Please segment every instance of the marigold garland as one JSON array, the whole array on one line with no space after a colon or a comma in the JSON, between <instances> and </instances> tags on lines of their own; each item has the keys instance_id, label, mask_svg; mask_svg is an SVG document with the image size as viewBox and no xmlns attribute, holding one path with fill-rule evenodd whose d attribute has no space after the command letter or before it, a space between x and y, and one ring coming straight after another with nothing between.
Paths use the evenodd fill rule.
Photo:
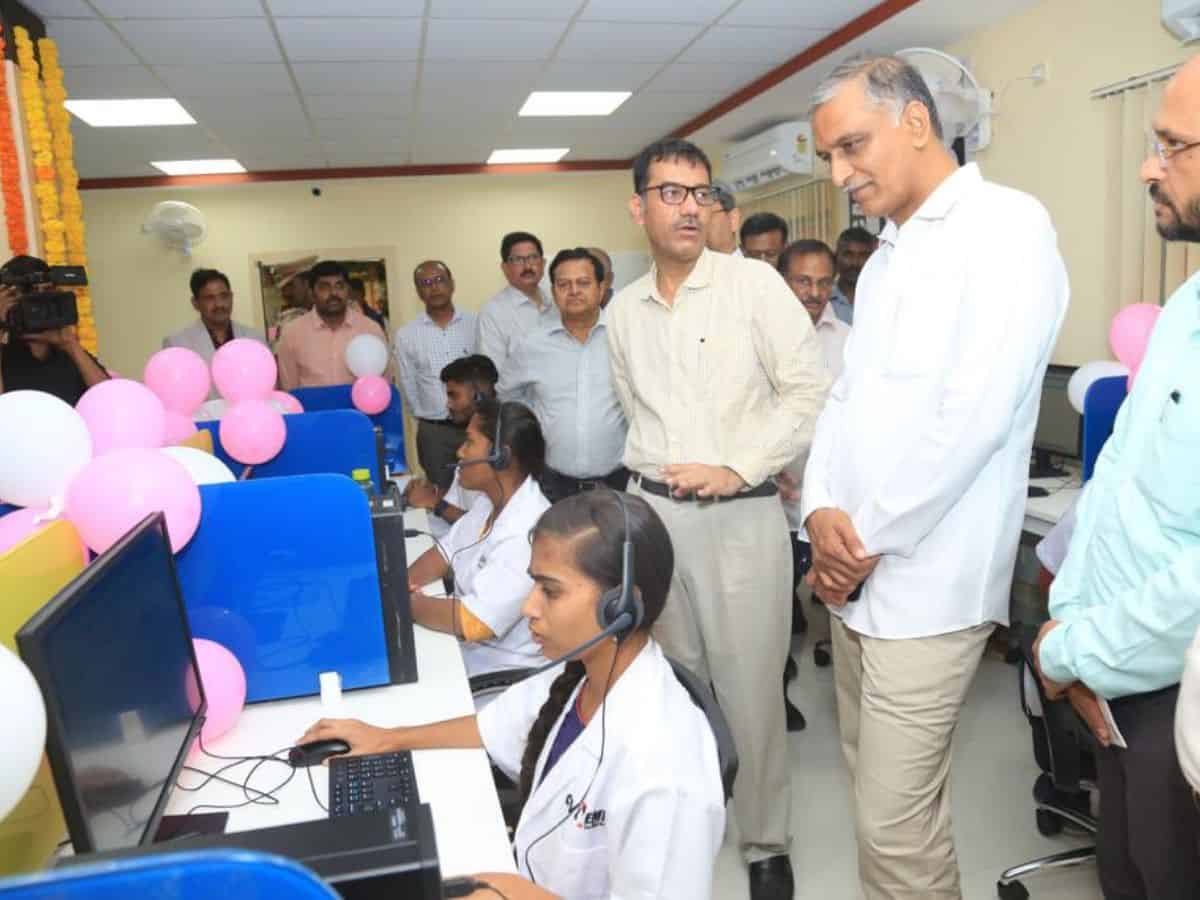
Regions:
<instances>
[{"instance_id":1,"label":"marigold garland","mask_svg":"<svg viewBox=\"0 0 1200 900\"><path fill-rule=\"evenodd\" d=\"M20 167L12 125L12 110L8 99L7 68L4 64L5 42L0 35L0 194L3 198L7 236L12 255L28 254L28 236L26 224L24 199L20 181Z\"/></svg>"},{"instance_id":2,"label":"marigold garland","mask_svg":"<svg viewBox=\"0 0 1200 900\"><path fill-rule=\"evenodd\" d=\"M46 117L45 107L39 80L39 67L34 55L34 46L25 28L17 27L14 31L20 75L20 91L28 128L33 160L34 188L43 235L43 255L50 265L65 265L66 246L64 237L65 226L60 218L60 210L54 165L51 135Z\"/></svg>"}]
</instances>

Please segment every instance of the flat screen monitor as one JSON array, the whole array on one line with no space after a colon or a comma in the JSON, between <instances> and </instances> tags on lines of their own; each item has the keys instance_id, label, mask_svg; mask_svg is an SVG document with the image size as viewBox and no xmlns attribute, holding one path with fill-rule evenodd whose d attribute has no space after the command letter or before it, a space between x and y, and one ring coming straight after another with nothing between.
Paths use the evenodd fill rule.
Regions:
<instances>
[{"instance_id":1,"label":"flat screen monitor","mask_svg":"<svg viewBox=\"0 0 1200 900\"><path fill-rule=\"evenodd\" d=\"M1082 419L1070 404L1068 397L1068 384L1076 366L1049 365L1045 374L1034 440L1034 459L1029 476L1033 478L1066 475L1065 471L1053 465L1053 456L1079 459L1080 453Z\"/></svg>"},{"instance_id":2,"label":"flat screen monitor","mask_svg":"<svg viewBox=\"0 0 1200 900\"><path fill-rule=\"evenodd\" d=\"M47 751L72 842L77 853L112 850L152 842L170 789L202 723L206 705L162 513L148 517L90 565L19 630L16 637L19 652L39 683L47 709Z\"/></svg>"}]
</instances>

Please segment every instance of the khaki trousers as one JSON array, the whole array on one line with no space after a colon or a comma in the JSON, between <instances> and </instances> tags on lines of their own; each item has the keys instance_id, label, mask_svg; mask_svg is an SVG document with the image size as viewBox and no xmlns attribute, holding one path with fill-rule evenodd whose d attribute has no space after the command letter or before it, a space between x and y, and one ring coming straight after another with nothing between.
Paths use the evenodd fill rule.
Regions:
<instances>
[{"instance_id":1,"label":"khaki trousers","mask_svg":"<svg viewBox=\"0 0 1200 900\"><path fill-rule=\"evenodd\" d=\"M662 518L672 539L676 565L666 606L652 632L667 653L711 684L732 731L740 763L732 798L745 860L750 863L789 851L791 791L785 713L778 690L790 644L791 551L786 520L778 496L715 502L678 501L647 494L631 479L628 491L645 499Z\"/></svg>"},{"instance_id":2,"label":"khaki trousers","mask_svg":"<svg viewBox=\"0 0 1200 900\"><path fill-rule=\"evenodd\" d=\"M916 639L883 640L858 634L830 615L837 701L843 751L850 773L854 795L860 878L866 900L960 900L961 889L951 826L950 773L952 737L964 698L978 669L987 640L996 626L990 623L948 634Z\"/></svg>"}]
</instances>

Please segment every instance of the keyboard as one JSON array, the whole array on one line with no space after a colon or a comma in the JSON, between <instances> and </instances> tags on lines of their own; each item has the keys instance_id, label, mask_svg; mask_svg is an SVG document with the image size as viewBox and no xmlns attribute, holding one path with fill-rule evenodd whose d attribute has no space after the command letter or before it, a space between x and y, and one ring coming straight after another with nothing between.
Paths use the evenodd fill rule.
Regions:
<instances>
[{"instance_id":1,"label":"keyboard","mask_svg":"<svg viewBox=\"0 0 1200 900\"><path fill-rule=\"evenodd\" d=\"M407 808L419 802L411 754L407 751L359 756L334 756L330 761L328 806L330 818L335 818L380 810Z\"/></svg>"}]
</instances>

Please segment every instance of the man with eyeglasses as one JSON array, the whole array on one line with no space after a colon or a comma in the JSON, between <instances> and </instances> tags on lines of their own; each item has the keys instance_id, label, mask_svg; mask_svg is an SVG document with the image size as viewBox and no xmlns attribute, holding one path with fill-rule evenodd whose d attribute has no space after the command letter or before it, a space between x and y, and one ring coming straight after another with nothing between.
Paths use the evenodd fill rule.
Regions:
<instances>
[{"instance_id":1,"label":"man with eyeglasses","mask_svg":"<svg viewBox=\"0 0 1200 900\"><path fill-rule=\"evenodd\" d=\"M1189 646L1200 625L1200 275L1192 275L1167 302L1155 326L1143 361L1076 509L1076 521L1067 555L1050 588L1049 620L1041 630L1033 652L1049 694L1066 697L1083 716L1102 745L1096 757L1100 806L1097 863L1105 897L1195 900L1200 882L1200 808L1185 777L1173 735L1177 705L1190 702L1180 688ZM1154 134L1139 176L1148 188L1158 232L1165 240L1200 243L1200 57L1193 57L1168 82L1153 121ZM1125 746L1114 745L1114 735L1096 712L1097 696L1106 699Z\"/></svg>"},{"instance_id":2,"label":"man with eyeglasses","mask_svg":"<svg viewBox=\"0 0 1200 900\"><path fill-rule=\"evenodd\" d=\"M623 462L631 472L629 491L647 499L671 533L676 558L670 598L654 632L668 653L714 686L737 744L740 766L732 797L753 900L791 900L794 888L790 859L790 782L785 717L776 695L766 687L780 684L790 640L790 554L787 525L773 477L807 446L829 385L813 326L777 272L764 264L705 249L708 227L719 202L707 156L687 140L666 140L646 147L634 162L630 214L644 228L654 260L650 272L620 291L606 310L613 381L629 427Z\"/></svg>"},{"instance_id":3,"label":"man with eyeglasses","mask_svg":"<svg viewBox=\"0 0 1200 900\"><path fill-rule=\"evenodd\" d=\"M518 231L505 235L500 245L501 269L509 285L489 300L481 307L478 321L479 351L493 360L502 377L515 343L539 327L551 325L557 320L557 309L540 288L545 266L543 247L539 239L533 234Z\"/></svg>"},{"instance_id":4,"label":"man with eyeglasses","mask_svg":"<svg viewBox=\"0 0 1200 900\"><path fill-rule=\"evenodd\" d=\"M448 412L446 394L440 375L444 368L453 360L474 354L477 341L475 314L456 310L453 300L455 286L451 272L445 261L429 260L419 264L414 270L413 277L417 293L425 307L424 314L396 331L394 337L400 389L407 409L417 421L416 441L418 460L428 480L444 494L453 481L457 449L465 439L465 426L454 421Z\"/></svg>"},{"instance_id":5,"label":"man with eyeglasses","mask_svg":"<svg viewBox=\"0 0 1200 900\"><path fill-rule=\"evenodd\" d=\"M763 261L777 268L780 255L788 242L789 230L786 222L779 215L769 212L758 212L745 219L740 228L740 249L745 257Z\"/></svg>"}]
</instances>

